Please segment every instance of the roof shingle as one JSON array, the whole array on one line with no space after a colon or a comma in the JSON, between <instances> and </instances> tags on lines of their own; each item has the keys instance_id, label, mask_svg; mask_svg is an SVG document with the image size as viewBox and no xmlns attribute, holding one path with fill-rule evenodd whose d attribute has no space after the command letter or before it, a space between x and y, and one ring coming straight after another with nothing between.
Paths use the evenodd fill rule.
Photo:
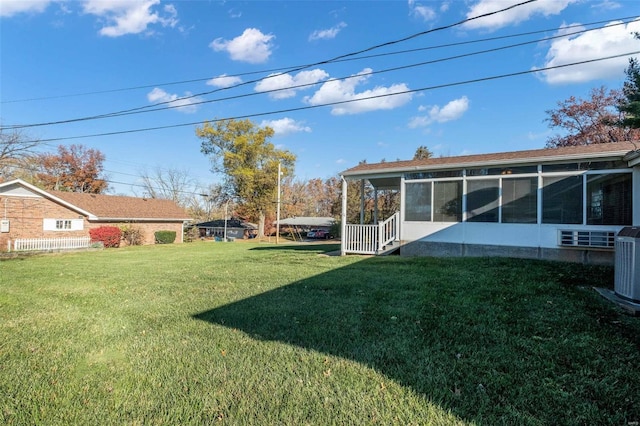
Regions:
<instances>
[{"instance_id":1,"label":"roof shingle","mask_svg":"<svg viewBox=\"0 0 640 426\"><path fill-rule=\"evenodd\" d=\"M109 195L53 191L47 191L52 195L83 210L92 214L100 219L126 219L189 220L188 214L172 200Z\"/></svg>"},{"instance_id":2,"label":"roof shingle","mask_svg":"<svg viewBox=\"0 0 640 426\"><path fill-rule=\"evenodd\" d=\"M605 155L618 154L622 157L625 153L639 149L637 145L630 142L620 142L616 143L594 144L593 145L543 149L485 154L446 157L378 163L360 164L343 172L345 176L374 172L385 172L393 170L424 169L436 168L459 167L467 165L520 163L529 161L550 160L577 157L596 157L601 154Z\"/></svg>"}]
</instances>

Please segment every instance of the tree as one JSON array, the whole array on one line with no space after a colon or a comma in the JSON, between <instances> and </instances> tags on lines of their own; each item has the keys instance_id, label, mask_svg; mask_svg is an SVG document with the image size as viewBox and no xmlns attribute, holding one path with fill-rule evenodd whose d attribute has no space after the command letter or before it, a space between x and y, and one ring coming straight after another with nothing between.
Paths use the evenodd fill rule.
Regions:
<instances>
[{"instance_id":1,"label":"tree","mask_svg":"<svg viewBox=\"0 0 640 426\"><path fill-rule=\"evenodd\" d=\"M29 174L29 165L35 154L35 150L42 142L30 139L20 132L15 130L7 132L6 129L0 128L0 179L5 179L17 177L23 177Z\"/></svg>"},{"instance_id":2,"label":"tree","mask_svg":"<svg viewBox=\"0 0 640 426\"><path fill-rule=\"evenodd\" d=\"M108 184L102 175L105 156L99 150L88 149L82 145L72 145L68 148L60 144L57 154L39 154L39 160L41 172L37 173L37 177L41 186L49 190L57 190L71 192L78 192L99 194L105 192L108 188Z\"/></svg>"},{"instance_id":3,"label":"tree","mask_svg":"<svg viewBox=\"0 0 640 426\"><path fill-rule=\"evenodd\" d=\"M431 158L433 157L433 153L425 146L421 146L419 147L418 147L414 155L413 160L419 160Z\"/></svg>"},{"instance_id":4,"label":"tree","mask_svg":"<svg viewBox=\"0 0 640 426\"><path fill-rule=\"evenodd\" d=\"M558 110L547 110L548 118L544 120L549 123L549 127L564 129L567 134L563 136L555 135L547 140L547 147L552 148L566 146L573 146L628 141L640 138L640 130L618 126L624 116L618 109L622 99L622 92L617 90L607 91L604 86L590 91L590 99L584 100L572 96L567 100L558 102Z\"/></svg>"},{"instance_id":5,"label":"tree","mask_svg":"<svg viewBox=\"0 0 640 426\"><path fill-rule=\"evenodd\" d=\"M169 199L175 202L182 207L187 207L192 196L193 191L192 188L196 186L196 182L190 175L188 170L174 168L164 169L160 167L156 167L153 171L149 172L145 170L141 174L142 184L145 195L150 198L165 199Z\"/></svg>"},{"instance_id":6,"label":"tree","mask_svg":"<svg viewBox=\"0 0 640 426\"><path fill-rule=\"evenodd\" d=\"M624 98L620 101L619 110L623 116L620 122L620 126L636 129L640 128L640 65L637 59L631 58L629 61L629 66L626 70L627 79L624 84L622 90Z\"/></svg>"},{"instance_id":7,"label":"tree","mask_svg":"<svg viewBox=\"0 0 640 426\"><path fill-rule=\"evenodd\" d=\"M266 215L274 212L276 207L278 175L278 164L280 164L283 177L292 175L296 157L290 151L276 149L274 145L268 141L274 134L274 130L268 127L260 128L249 120L237 120L229 119L203 123L202 127L196 128L196 134L201 140L201 152L210 158L212 165L212 171L224 174L233 196L239 204L239 210L251 219L258 219L259 223L258 235L263 236Z\"/></svg>"}]
</instances>

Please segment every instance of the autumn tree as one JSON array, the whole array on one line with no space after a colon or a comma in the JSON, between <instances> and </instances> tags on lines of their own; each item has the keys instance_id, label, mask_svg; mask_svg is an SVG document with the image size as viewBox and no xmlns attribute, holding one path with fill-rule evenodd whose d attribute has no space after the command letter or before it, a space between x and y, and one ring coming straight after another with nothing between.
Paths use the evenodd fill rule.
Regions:
<instances>
[{"instance_id":1,"label":"autumn tree","mask_svg":"<svg viewBox=\"0 0 640 426\"><path fill-rule=\"evenodd\" d=\"M640 128L640 65L636 58L631 58L629 62L629 66L626 70L627 78L622 88L623 95L618 108L623 116L620 123L621 127L624 127L636 129Z\"/></svg>"},{"instance_id":2,"label":"autumn tree","mask_svg":"<svg viewBox=\"0 0 640 426\"><path fill-rule=\"evenodd\" d=\"M40 184L44 189L72 192L78 192L99 194L105 192L108 188L108 184L103 175L103 164L105 157L101 151L94 149L88 149L82 145L71 145L67 147L60 145L56 154L42 154L38 155L40 172L36 174Z\"/></svg>"},{"instance_id":3,"label":"autumn tree","mask_svg":"<svg viewBox=\"0 0 640 426\"><path fill-rule=\"evenodd\" d=\"M425 146L421 146L417 148L413 158L413 160L419 160L431 158L433 157L433 153Z\"/></svg>"},{"instance_id":4,"label":"autumn tree","mask_svg":"<svg viewBox=\"0 0 640 426\"><path fill-rule=\"evenodd\" d=\"M282 173L285 177L293 174L296 156L289 151L276 149L269 140L274 134L274 130L269 127L262 128L247 120L238 120L229 119L203 123L202 127L196 128L196 134L201 140L201 152L210 158L212 165L212 171L223 174L226 181L243 212L251 219L258 219L259 223L258 235L263 237L266 215L274 212L276 207L278 174L278 164L280 164Z\"/></svg>"},{"instance_id":5,"label":"autumn tree","mask_svg":"<svg viewBox=\"0 0 640 426\"><path fill-rule=\"evenodd\" d=\"M572 96L566 100L557 103L558 109L545 111L549 117L545 119L551 128L558 128L564 130L565 135L556 135L548 139L546 144L549 148L617 142L636 140L640 135L640 130L618 125L625 116L618 108L623 99L622 91L616 90L607 91L604 86L590 91L590 99L583 99Z\"/></svg>"}]
</instances>

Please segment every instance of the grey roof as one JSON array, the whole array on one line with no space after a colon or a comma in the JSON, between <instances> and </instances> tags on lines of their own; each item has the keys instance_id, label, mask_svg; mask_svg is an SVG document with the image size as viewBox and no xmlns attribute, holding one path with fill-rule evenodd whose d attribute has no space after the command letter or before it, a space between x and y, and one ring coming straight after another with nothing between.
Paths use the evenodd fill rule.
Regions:
<instances>
[{"instance_id":1,"label":"grey roof","mask_svg":"<svg viewBox=\"0 0 640 426\"><path fill-rule=\"evenodd\" d=\"M297 226L320 227L329 227L336 223L335 219L331 217L292 217L294 218L280 219L280 226Z\"/></svg>"}]
</instances>

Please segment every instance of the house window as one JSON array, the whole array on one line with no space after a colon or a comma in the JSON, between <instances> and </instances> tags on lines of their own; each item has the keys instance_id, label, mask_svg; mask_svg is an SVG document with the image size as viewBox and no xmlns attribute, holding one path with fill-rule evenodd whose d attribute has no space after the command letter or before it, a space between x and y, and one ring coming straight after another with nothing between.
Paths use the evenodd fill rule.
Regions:
<instances>
[{"instance_id":1,"label":"house window","mask_svg":"<svg viewBox=\"0 0 640 426\"><path fill-rule=\"evenodd\" d=\"M410 221L431 221L431 182L420 182L418 183L407 183L405 187L405 220Z\"/></svg>"},{"instance_id":2,"label":"house window","mask_svg":"<svg viewBox=\"0 0 640 426\"><path fill-rule=\"evenodd\" d=\"M74 231L83 230L84 226L84 219L43 219L43 231Z\"/></svg>"},{"instance_id":3,"label":"house window","mask_svg":"<svg viewBox=\"0 0 640 426\"><path fill-rule=\"evenodd\" d=\"M530 177L528 178L517 178L503 179L502 188L503 186L502 207L502 223L537 223L537 177Z\"/></svg>"},{"instance_id":4,"label":"house window","mask_svg":"<svg viewBox=\"0 0 640 426\"><path fill-rule=\"evenodd\" d=\"M487 180L471 180L467 182L467 220L470 222L499 222L499 179L489 179Z\"/></svg>"},{"instance_id":5,"label":"house window","mask_svg":"<svg viewBox=\"0 0 640 426\"><path fill-rule=\"evenodd\" d=\"M433 221L438 222L460 222L462 219L462 181L448 181L446 182L434 182L434 186L433 190L434 194L434 208Z\"/></svg>"},{"instance_id":6,"label":"house window","mask_svg":"<svg viewBox=\"0 0 640 426\"><path fill-rule=\"evenodd\" d=\"M537 166L532 166L505 167L492 168L466 169L466 176L482 176L501 175L524 174L533 173L537 173Z\"/></svg>"},{"instance_id":7,"label":"house window","mask_svg":"<svg viewBox=\"0 0 640 426\"><path fill-rule=\"evenodd\" d=\"M553 224L583 224L583 176L565 176L563 177L543 177L542 202L542 222Z\"/></svg>"},{"instance_id":8,"label":"house window","mask_svg":"<svg viewBox=\"0 0 640 426\"><path fill-rule=\"evenodd\" d=\"M587 224L592 225L632 225L632 175L627 173L621 174L610 174L588 175L587 180Z\"/></svg>"},{"instance_id":9,"label":"house window","mask_svg":"<svg viewBox=\"0 0 640 426\"><path fill-rule=\"evenodd\" d=\"M56 220L55 226L56 230L69 230L72 228L71 224L71 220Z\"/></svg>"}]
</instances>

